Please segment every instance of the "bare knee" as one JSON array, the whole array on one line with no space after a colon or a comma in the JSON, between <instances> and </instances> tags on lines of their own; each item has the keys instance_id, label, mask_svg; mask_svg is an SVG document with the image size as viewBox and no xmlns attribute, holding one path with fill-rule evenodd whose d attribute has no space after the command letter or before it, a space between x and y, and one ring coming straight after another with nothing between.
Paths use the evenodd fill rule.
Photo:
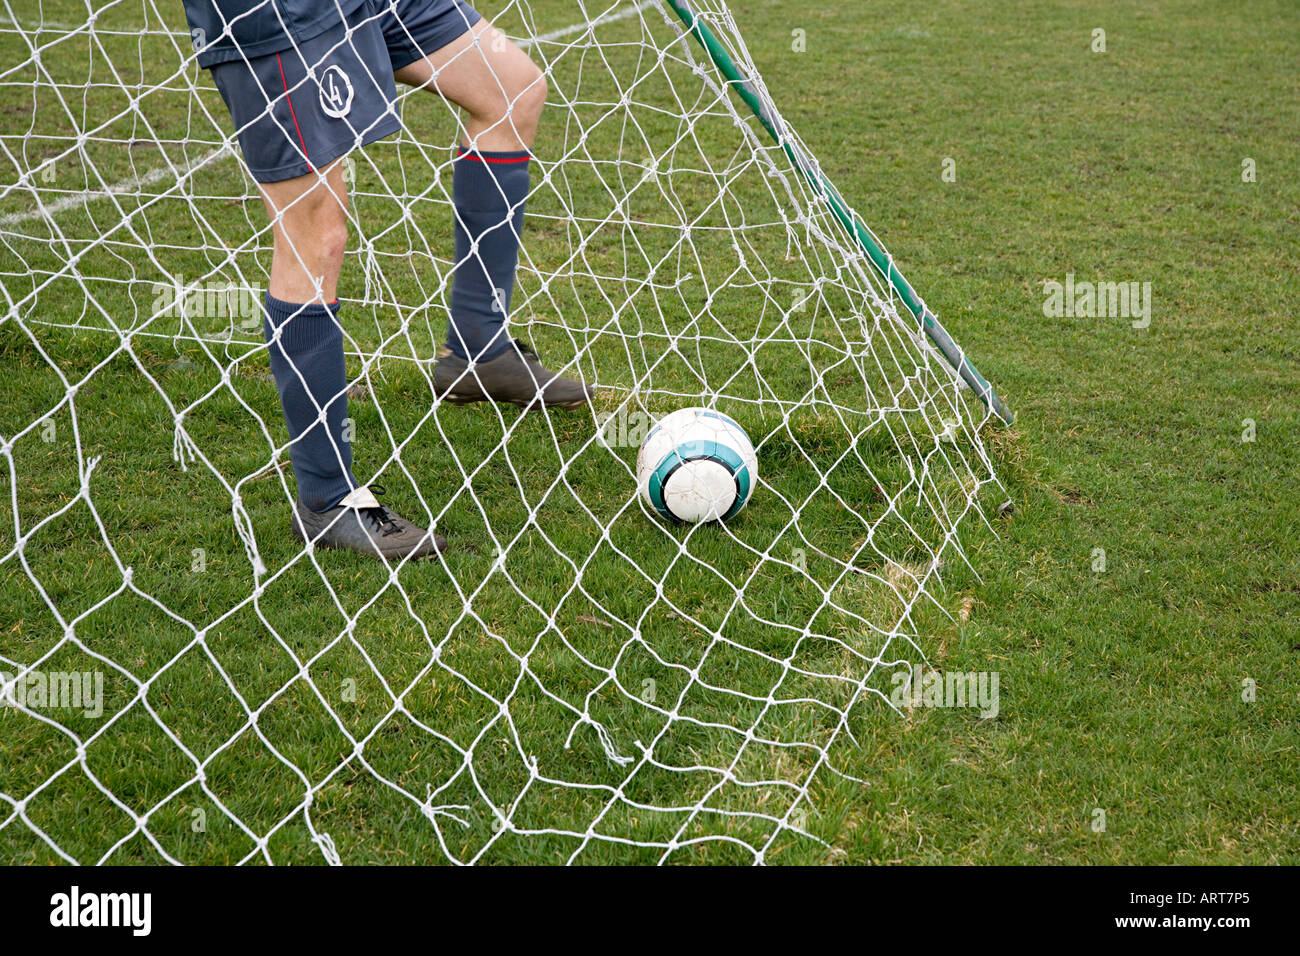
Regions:
<instances>
[{"instance_id":1,"label":"bare knee","mask_svg":"<svg viewBox=\"0 0 1300 956\"><path fill-rule=\"evenodd\" d=\"M510 150L531 147L547 94L546 76L524 52L484 22L472 33L420 62L398 71L394 76L402 82L433 89L449 101L463 108L467 114L465 139L483 150Z\"/></svg>"},{"instance_id":2,"label":"bare knee","mask_svg":"<svg viewBox=\"0 0 1300 956\"><path fill-rule=\"evenodd\" d=\"M544 73L534 65L521 79L509 108L509 113L518 125L534 129L537 125L546 100L548 89Z\"/></svg>"},{"instance_id":3,"label":"bare knee","mask_svg":"<svg viewBox=\"0 0 1300 956\"><path fill-rule=\"evenodd\" d=\"M339 215L322 216L318 225L317 240L321 264L330 274L336 275L341 269L348 239L348 231L346 218L339 210Z\"/></svg>"},{"instance_id":4,"label":"bare knee","mask_svg":"<svg viewBox=\"0 0 1300 956\"><path fill-rule=\"evenodd\" d=\"M263 186L263 195L274 226L275 244L271 280L271 294L286 301L297 302L311 301L323 293L326 301L334 297L348 239L347 218L347 197L341 164L337 163L326 171L324 181L315 173Z\"/></svg>"},{"instance_id":5,"label":"bare knee","mask_svg":"<svg viewBox=\"0 0 1300 956\"><path fill-rule=\"evenodd\" d=\"M499 142L495 148L516 149L520 147L531 148L547 94L545 75L529 61L526 68L507 78L503 85L503 101L496 104L490 115L478 119L482 128L491 132L492 138Z\"/></svg>"},{"instance_id":6,"label":"bare knee","mask_svg":"<svg viewBox=\"0 0 1300 956\"><path fill-rule=\"evenodd\" d=\"M341 210L312 205L292 207L284 212L276 230L275 254L272 270L271 294L291 302L324 301L334 298L348 238L346 217Z\"/></svg>"}]
</instances>

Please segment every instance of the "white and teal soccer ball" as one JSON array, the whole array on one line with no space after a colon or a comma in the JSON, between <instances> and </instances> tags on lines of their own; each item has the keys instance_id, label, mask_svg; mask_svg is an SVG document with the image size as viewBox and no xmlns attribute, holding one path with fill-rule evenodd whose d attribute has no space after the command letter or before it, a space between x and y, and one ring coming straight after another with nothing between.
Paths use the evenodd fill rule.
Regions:
<instances>
[{"instance_id":1,"label":"white and teal soccer ball","mask_svg":"<svg viewBox=\"0 0 1300 956\"><path fill-rule=\"evenodd\" d=\"M713 410L695 407L678 410L664 417L647 435L641 446L637 463L637 479L640 494L656 512L667 519L687 523L730 519L746 504L757 482L757 460L753 445L742 427L730 417Z\"/></svg>"}]
</instances>

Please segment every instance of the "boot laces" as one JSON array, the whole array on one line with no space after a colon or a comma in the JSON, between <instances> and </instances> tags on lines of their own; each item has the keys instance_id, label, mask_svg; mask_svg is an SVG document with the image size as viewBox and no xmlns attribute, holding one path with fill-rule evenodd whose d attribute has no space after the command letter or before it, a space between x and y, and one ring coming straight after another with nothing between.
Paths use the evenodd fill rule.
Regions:
<instances>
[{"instance_id":1,"label":"boot laces","mask_svg":"<svg viewBox=\"0 0 1300 956\"><path fill-rule=\"evenodd\" d=\"M357 509L361 515L383 536L387 537L401 532L401 528L397 521L397 516L383 504L375 507ZM373 484L369 486L371 493L377 497L386 493L386 489L381 485Z\"/></svg>"}]
</instances>

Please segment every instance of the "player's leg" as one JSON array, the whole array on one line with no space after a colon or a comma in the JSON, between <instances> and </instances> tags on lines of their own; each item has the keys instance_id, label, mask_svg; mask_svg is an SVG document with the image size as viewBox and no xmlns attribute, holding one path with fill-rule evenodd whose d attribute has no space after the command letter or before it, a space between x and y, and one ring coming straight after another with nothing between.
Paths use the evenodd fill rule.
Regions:
<instances>
[{"instance_id":1,"label":"player's leg","mask_svg":"<svg viewBox=\"0 0 1300 956\"><path fill-rule=\"evenodd\" d=\"M403 84L430 90L462 108L466 114L461 140L462 148L473 147L482 152L527 152L531 150L547 94L546 77L527 54L487 21L480 19L457 37L433 52L395 71L395 78Z\"/></svg>"},{"instance_id":2,"label":"player's leg","mask_svg":"<svg viewBox=\"0 0 1300 956\"><path fill-rule=\"evenodd\" d=\"M291 437L289 451L298 485L298 498L309 511L324 512L338 505L360 487L351 472L352 452L344 430L347 413L347 387L342 330L338 320L337 286L347 239L346 195L341 162L335 161L322 173L312 172L285 180L259 184L273 230L274 242L270 281L265 303L264 332L267 340L271 367Z\"/></svg>"},{"instance_id":3,"label":"player's leg","mask_svg":"<svg viewBox=\"0 0 1300 956\"><path fill-rule=\"evenodd\" d=\"M284 301L325 304L335 300L348 234L348 200L342 160L336 160L319 173L313 172L281 181L258 183L264 205L273 227L274 242L269 287L270 294Z\"/></svg>"},{"instance_id":4,"label":"player's leg","mask_svg":"<svg viewBox=\"0 0 1300 956\"><path fill-rule=\"evenodd\" d=\"M446 545L439 538L388 511L352 474L352 449L345 426L348 415L344 340L336 291L347 239L347 201L341 159L349 149L397 130L387 52L377 26L352 23L351 43L342 25L282 53L215 65L212 77L231 111L248 168L258 182L273 227L274 246L264 325L272 370L290 437L289 452L299 487L292 528L321 547L341 547L391 558L420 557ZM375 60L382 82L374 83L365 59Z\"/></svg>"},{"instance_id":5,"label":"player's leg","mask_svg":"<svg viewBox=\"0 0 1300 956\"><path fill-rule=\"evenodd\" d=\"M399 0L383 24L398 82L434 92L465 110L465 124L453 170L454 223L457 266L454 274L446 341L434 372L439 393L454 404L495 399L530 406L539 398L547 406L570 407L590 401L590 389L546 369L527 346L511 339L507 326L530 179L531 149L546 96L546 78L525 53L460 0Z\"/></svg>"}]
</instances>

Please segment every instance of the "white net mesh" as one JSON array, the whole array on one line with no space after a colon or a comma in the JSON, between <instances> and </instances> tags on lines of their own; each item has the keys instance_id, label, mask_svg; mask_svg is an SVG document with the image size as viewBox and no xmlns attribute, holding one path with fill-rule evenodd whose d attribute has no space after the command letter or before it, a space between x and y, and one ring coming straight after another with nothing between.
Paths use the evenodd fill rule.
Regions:
<instances>
[{"instance_id":1,"label":"white net mesh","mask_svg":"<svg viewBox=\"0 0 1300 956\"><path fill-rule=\"evenodd\" d=\"M305 548L287 533L295 489L257 308L268 279L272 231L241 161L227 112L195 57L178 1L41 2L0 7L0 248L3 488L10 518L0 523L0 665L9 706L0 712L0 859L89 862L813 860L833 842L826 809L866 783L854 727L891 714L889 673L921 657L925 627L948 612L953 577L971 574L962 543L996 477L978 433L989 416L930 347L854 241L731 90L676 17L658 3L513 2L480 8L545 70L550 92L535 151L512 325L554 367L599 387L593 410L524 414L508 406L447 407L434 400L432 366L446 319L453 255L449 181L460 114L431 93L402 90L403 132L350 156L351 238L341 284L357 479L383 481L397 511L448 536L453 549L433 562L391 564ZM635 496L635 449L652 418L685 405L713 405L744 424L758 449L760 485L748 507L726 526L668 527ZM757 89L767 96L729 11L713 0L695 7Z\"/></svg>"}]
</instances>

